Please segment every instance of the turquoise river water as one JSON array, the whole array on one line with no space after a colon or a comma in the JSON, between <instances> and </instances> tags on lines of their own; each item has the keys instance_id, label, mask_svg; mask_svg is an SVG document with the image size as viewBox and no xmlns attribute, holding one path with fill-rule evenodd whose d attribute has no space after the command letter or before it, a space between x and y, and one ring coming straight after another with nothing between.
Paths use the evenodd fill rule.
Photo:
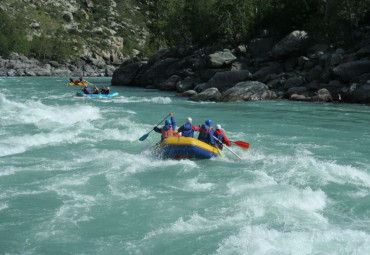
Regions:
<instances>
[{"instance_id":1,"label":"turquoise river water","mask_svg":"<svg viewBox=\"0 0 370 255\"><path fill-rule=\"evenodd\" d=\"M259 101L230 103L192 102L168 92L128 87L110 87L121 94L116 98L80 98L73 96L82 87L66 85L69 77L2 77L0 81L0 254L97 254L101 255L132 254L370 254L370 107L361 105L280 101ZM247 152L234 145L230 148L243 159L239 160L225 149L226 159L215 158L210 160L163 160L152 157L150 149L161 137L153 131L144 142L137 140L172 111L179 126L184 124L186 117L191 116L194 124L201 124L209 118L223 126L230 140L250 142L250 148ZM111 78L89 78L90 84L109 85Z\"/></svg>"}]
</instances>

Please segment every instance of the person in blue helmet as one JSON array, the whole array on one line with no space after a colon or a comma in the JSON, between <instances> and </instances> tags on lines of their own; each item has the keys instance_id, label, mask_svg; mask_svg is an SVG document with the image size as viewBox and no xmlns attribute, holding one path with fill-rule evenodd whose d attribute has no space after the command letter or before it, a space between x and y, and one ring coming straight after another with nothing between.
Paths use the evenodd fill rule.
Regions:
<instances>
[{"instance_id":1,"label":"person in blue helmet","mask_svg":"<svg viewBox=\"0 0 370 255\"><path fill-rule=\"evenodd\" d=\"M214 131L211 125L212 124L212 120L208 119L205 122L205 124L201 125L199 132L198 140L202 141L213 146L217 145L213 137L214 135Z\"/></svg>"},{"instance_id":2,"label":"person in blue helmet","mask_svg":"<svg viewBox=\"0 0 370 255\"><path fill-rule=\"evenodd\" d=\"M178 130L178 132L181 132L183 137L194 137L194 131L199 131L199 127L192 125L192 119L191 117L187 117L186 122L186 124L182 125Z\"/></svg>"},{"instance_id":3,"label":"person in blue helmet","mask_svg":"<svg viewBox=\"0 0 370 255\"><path fill-rule=\"evenodd\" d=\"M82 90L83 93L86 94L90 94L90 92L88 86L84 86L84 88Z\"/></svg>"},{"instance_id":4,"label":"person in blue helmet","mask_svg":"<svg viewBox=\"0 0 370 255\"><path fill-rule=\"evenodd\" d=\"M93 85L93 94L100 94L100 92L96 85Z\"/></svg>"},{"instance_id":5,"label":"person in blue helmet","mask_svg":"<svg viewBox=\"0 0 370 255\"><path fill-rule=\"evenodd\" d=\"M156 125L153 129L155 132L163 134L161 136L161 141L162 141L167 138L170 137L174 136L174 132L176 129L176 125L175 118L174 118L172 113L170 113L171 119L172 120L168 119L165 121L165 125L161 128L158 128Z\"/></svg>"}]
</instances>

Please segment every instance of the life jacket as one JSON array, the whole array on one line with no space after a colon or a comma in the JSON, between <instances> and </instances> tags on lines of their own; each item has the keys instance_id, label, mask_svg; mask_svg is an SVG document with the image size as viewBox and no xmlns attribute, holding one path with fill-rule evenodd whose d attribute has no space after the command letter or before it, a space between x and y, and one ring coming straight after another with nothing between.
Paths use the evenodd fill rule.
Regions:
<instances>
[{"instance_id":1,"label":"life jacket","mask_svg":"<svg viewBox=\"0 0 370 255\"><path fill-rule=\"evenodd\" d=\"M194 130L192 128L192 124L188 123L187 123L183 125L182 130L182 136L187 137L194 137Z\"/></svg>"},{"instance_id":2,"label":"life jacket","mask_svg":"<svg viewBox=\"0 0 370 255\"><path fill-rule=\"evenodd\" d=\"M206 143L210 143L211 142L210 133L212 131L212 127L207 126L203 125L202 125L199 131L199 135L198 138L201 142L202 141ZM206 127L207 127L209 128L207 130Z\"/></svg>"},{"instance_id":3,"label":"life jacket","mask_svg":"<svg viewBox=\"0 0 370 255\"><path fill-rule=\"evenodd\" d=\"M222 142L224 134L224 130L215 130L214 136L215 134L215 136L219 141L216 140L216 142L219 148L222 149L223 145Z\"/></svg>"},{"instance_id":4,"label":"life jacket","mask_svg":"<svg viewBox=\"0 0 370 255\"><path fill-rule=\"evenodd\" d=\"M165 127L166 126L162 127L161 131L162 131L161 141L162 141L167 138L170 137L174 136L173 135L173 130L171 125L170 128L166 130Z\"/></svg>"}]
</instances>

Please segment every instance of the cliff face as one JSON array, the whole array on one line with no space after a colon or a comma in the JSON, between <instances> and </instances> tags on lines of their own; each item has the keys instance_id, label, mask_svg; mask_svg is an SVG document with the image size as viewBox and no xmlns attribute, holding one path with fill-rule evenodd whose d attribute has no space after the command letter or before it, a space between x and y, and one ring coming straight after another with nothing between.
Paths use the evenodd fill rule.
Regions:
<instances>
[{"instance_id":1,"label":"cliff face","mask_svg":"<svg viewBox=\"0 0 370 255\"><path fill-rule=\"evenodd\" d=\"M145 2L141 1L123 0L46 0L42 1L36 0L0 0L0 8L16 21L22 21L22 24L26 24L24 28L26 32L28 40L44 35L50 38L61 38L70 42L77 42L82 46L78 49L78 54L83 60L94 59L110 64L120 64L125 58L137 55L144 44L148 33L145 28Z\"/></svg>"}]
</instances>

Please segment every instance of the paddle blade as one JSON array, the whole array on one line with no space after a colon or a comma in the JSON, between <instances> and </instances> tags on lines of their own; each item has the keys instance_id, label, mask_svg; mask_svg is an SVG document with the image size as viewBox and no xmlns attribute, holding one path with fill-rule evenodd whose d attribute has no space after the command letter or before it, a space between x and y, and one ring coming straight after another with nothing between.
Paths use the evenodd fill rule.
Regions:
<instances>
[{"instance_id":1,"label":"paddle blade","mask_svg":"<svg viewBox=\"0 0 370 255\"><path fill-rule=\"evenodd\" d=\"M233 142L234 144L244 149L249 149L249 143L248 143L241 141L237 141Z\"/></svg>"},{"instance_id":2,"label":"paddle blade","mask_svg":"<svg viewBox=\"0 0 370 255\"><path fill-rule=\"evenodd\" d=\"M139 138L139 141L143 141L148 137L149 133L146 134Z\"/></svg>"}]
</instances>

